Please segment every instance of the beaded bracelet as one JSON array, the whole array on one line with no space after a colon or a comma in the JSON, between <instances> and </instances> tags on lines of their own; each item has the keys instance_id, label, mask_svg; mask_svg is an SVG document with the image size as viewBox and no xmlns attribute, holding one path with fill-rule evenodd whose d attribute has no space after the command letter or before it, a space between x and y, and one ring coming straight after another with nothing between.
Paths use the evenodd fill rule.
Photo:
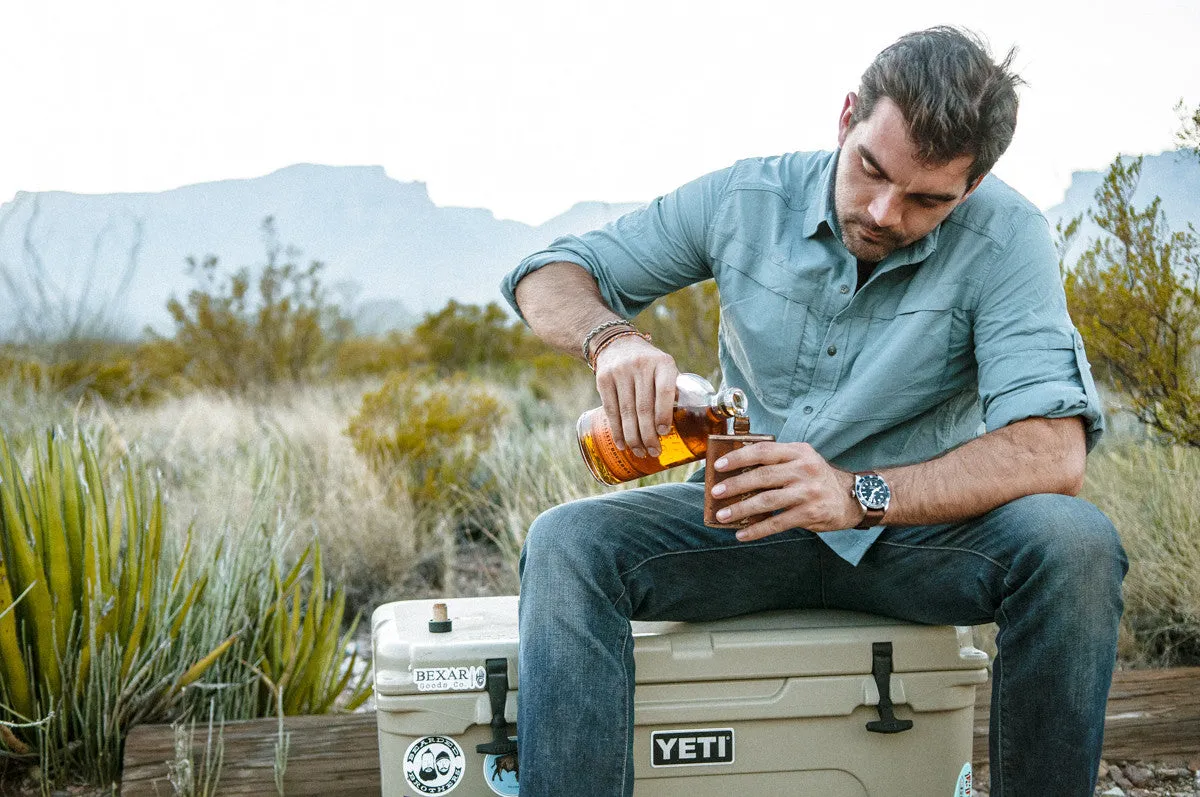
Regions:
<instances>
[{"instance_id":1,"label":"beaded bracelet","mask_svg":"<svg viewBox=\"0 0 1200 797\"><path fill-rule=\"evenodd\" d=\"M602 351L610 345L615 340L619 338L631 335L637 336L648 342L652 341L651 336L632 328L618 331L611 335L606 337L598 343L596 349L590 356L588 362L589 367L594 373L598 358Z\"/></svg>"},{"instance_id":2,"label":"beaded bracelet","mask_svg":"<svg viewBox=\"0 0 1200 797\"><path fill-rule=\"evenodd\" d=\"M593 338L598 334L608 329L619 326L623 326L633 328L631 323L623 319L614 319L602 323L596 326L589 331L583 340L582 345L582 352L584 360L590 362L592 357L589 351L589 346Z\"/></svg>"}]
</instances>

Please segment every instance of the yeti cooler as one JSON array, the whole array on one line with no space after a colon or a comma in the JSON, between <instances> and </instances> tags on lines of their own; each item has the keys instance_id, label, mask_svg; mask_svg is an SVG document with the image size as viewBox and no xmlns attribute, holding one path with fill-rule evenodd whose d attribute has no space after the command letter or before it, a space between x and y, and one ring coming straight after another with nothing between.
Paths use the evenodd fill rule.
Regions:
<instances>
[{"instance_id":1,"label":"yeti cooler","mask_svg":"<svg viewBox=\"0 0 1200 797\"><path fill-rule=\"evenodd\" d=\"M809 610L760 613L711 623L634 623L636 673L634 757L638 797L701 797L721 795L818 795L822 797L952 797L971 794L974 688L987 680L987 655L971 646L969 630L946 626L925 626L854 612ZM518 794L517 734L517 597L447 600L448 619L436 620L433 601L402 601L381 606L373 614L374 672L383 797L453 794L458 797Z\"/></svg>"}]
</instances>

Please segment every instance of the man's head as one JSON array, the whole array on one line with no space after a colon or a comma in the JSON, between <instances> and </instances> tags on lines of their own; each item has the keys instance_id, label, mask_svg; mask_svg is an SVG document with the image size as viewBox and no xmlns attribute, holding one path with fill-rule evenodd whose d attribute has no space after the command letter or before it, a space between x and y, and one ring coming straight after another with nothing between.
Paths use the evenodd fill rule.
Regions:
<instances>
[{"instance_id":1,"label":"man's head","mask_svg":"<svg viewBox=\"0 0 1200 797\"><path fill-rule=\"evenodd\" d=\"M859 92L848 94L839 122L839 143L842 147L837 173L836 206L844 243L857 258L876 263L892 251L924 237L969 196L1011 142L1016 122L1018 77L1009 71L1013 51L997 65L977 38L952 28L941 27L907 35L879 54L864 74Z\"/></svg>"}]
</instances>

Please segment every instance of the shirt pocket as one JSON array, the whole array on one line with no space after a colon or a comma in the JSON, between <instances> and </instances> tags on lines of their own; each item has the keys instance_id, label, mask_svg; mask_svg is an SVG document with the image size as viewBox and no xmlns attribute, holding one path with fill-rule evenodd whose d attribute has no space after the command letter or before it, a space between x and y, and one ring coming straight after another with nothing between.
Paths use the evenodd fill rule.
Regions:
<instances>
[{"instance_id":1,"label":"shirt pocket","mask_svg":"<svg viewBox=\"0 0 1200 797\"><path fill-rule=\"evenodd\" d=\"M721 304L719 340L722 352L743 375L748 383L738 386L751 392L765 408L784 412L792 403L798 382L808 384L802 373L802 348L809 311L807 301L813 288L784 261L780 252L762 251L730 240L720 253L721 263L716 275Z\"/></svg>"},{"instance_id":2,"label":"shirt pocket","mask_svg":"<svg viewBox=\"0 0 1200 797\"><path fill-rule=\"evenodd\" d=\"M827 407L827 416L841 422L894 421L915 417L936 407L952 395L962 391L968 372L973 372L969 362L969 326L963 312L950 307L900 308L892 318L855 318L851 359L847 363L834 398Z\"/></svg>"}]
</instances>

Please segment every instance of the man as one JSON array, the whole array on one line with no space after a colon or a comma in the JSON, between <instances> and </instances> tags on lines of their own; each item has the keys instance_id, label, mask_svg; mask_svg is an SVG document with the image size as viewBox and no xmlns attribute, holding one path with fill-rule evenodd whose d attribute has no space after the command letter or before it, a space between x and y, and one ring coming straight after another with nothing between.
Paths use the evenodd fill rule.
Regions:
<instances>
[{"instance_id":1,"label":"man","mask_svg":"<svg viewBox=\"0 0 1200 797\"><path fill-rule=\"evenodd\" d=\"M543 514L530 530L522 560L519 730L523 795L628 795L632 792L633 619L703 620L784 607L836 607L940 624L998 623L990 738L992 797L1091 795L1096 777L1127 562L1112 524L1079 498L1086 453L1102 432L1101 412L1079 336L1070 323L1047 223L1032 205L988 173L1012 139L1018 107L1010 57L996 65L976 38L954 29L937 28L905 36L878 56L838 117L838 150L743 161L680 188L598 232L562 239L527 260L505 281L505 293L543 340L592 359L598 389L620 443L653 454L669 419L677 368L671 356L620 323L660 296L711 276L721 302L720 358L725 382L747 390L753 430L778 437L728 454L718 470L754 469L726 480L725 497L758 491L729 509L727 520L770 514L733 534L702 523L703 485L696 481L621 492L567 504ZM597 357L590 343L608 337Z\"/></svg>"}]
</instances>

